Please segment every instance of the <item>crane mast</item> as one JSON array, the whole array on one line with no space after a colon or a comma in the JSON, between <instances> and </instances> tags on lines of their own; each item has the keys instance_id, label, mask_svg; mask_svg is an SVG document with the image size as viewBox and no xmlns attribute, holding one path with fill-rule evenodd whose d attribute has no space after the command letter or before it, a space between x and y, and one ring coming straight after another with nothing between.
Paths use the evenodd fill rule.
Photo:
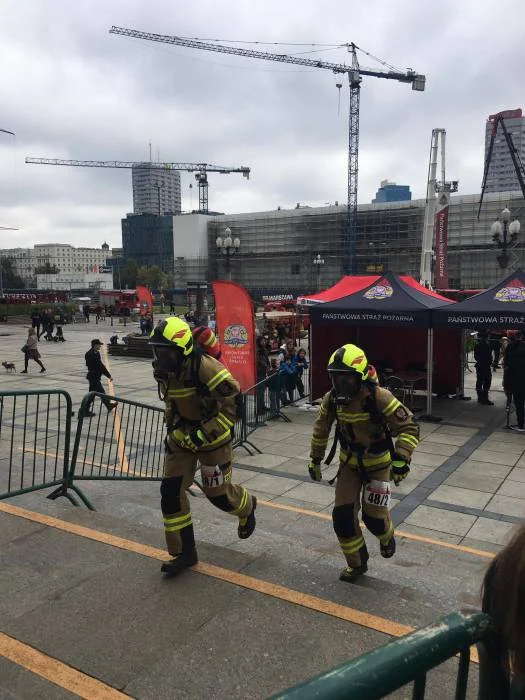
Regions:
<instances>
[{"instance_id":1,"label":"crane mast","mask_svg":"<svg viewBox=\"0 0 525 700\"><path fill-rule=\"evenodd\" d=\"M115 161L81 160L40 158L26 157L24 162L31 164L80 167L130 169L142 167L162 171L172 171L170 170L193 172L198 183L199 189L199 213L208 214L208 185L207 172L214 172L222 174L240 173L249 180L250 168L245 166L233 167L214 165L205 163L149 162Z\"/></svg>"},{"instance_id":2,"label":"crane mast","mask_svg":"<svg viewBox=\"0 0 525 700\"><path fill-rule=\"evenodd\" d=\"M448 208L450 200L450 193L458 191L458 181L446 182L445 171L446 145L446 130L442 128L437 128L432 130L426 200L420 269L420 283L430 288L433 284L442 290L448 286L447 236L448 229ZM440 145L441 180L437 181L438 153Z\"/></svg>"},{"instance_id":3,"label":"crane mast","mask_svg":"<svg viewBox=\"0 0 525 700\"><path fill-rule=\"evenodd\" d=\"M244 49L232 46L176 36L157 34L114 26L108 31L116 35L232 55L327 70L337 74L348 74L350 93L349 126L348 183L348 200L343 258L343 269L346 274L356 273L355 246L357 235L358 152L359 144L360 85L363 76L368 76L393 80L411 84L413 90L421 91L425 89L425 76L410 69L403 72L392 69L387 71L377 71L360 68L356 51L359 47L353 43L346 45L351 55L351 65L330 62L296 56Z\"/></svg>"}]
</instances>

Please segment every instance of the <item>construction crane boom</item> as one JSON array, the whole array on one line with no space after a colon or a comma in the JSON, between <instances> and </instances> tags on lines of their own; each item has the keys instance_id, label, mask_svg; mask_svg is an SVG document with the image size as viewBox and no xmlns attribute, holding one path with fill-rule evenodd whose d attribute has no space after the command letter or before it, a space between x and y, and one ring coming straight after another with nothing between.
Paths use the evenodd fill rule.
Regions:
<instances>
[{"instance_id":1,"label":"construction crane boom","mask_svg":"<svg viewBox=\"0 0 525 700\"><path fill-rule=\"evenodd\" d=\"M508 149L523 197L525 198L525 168L523 164L519 153L514 144L511 133L508 130L504 121L506 117L513 117L515 113L511 112L502 112L490 116L489 119L493 123L484 171L477 217L479 219L486 187L493 149L499 125L501 125Z\"/></svg>"},{"instance_id":2,"label":"construction crane boom","mask_svg":"<svg viewBox=\"0 0 525 700\"><path fill-rule=\"evenodd\" d=\"M351 65L334 63L320 60L255 50L251 50L188 38L145 32L114 26L109 31L113 34L139 39L203 50L320 69L331 70L334 74L348 74L350 90L349 126L348 189L348 203L344 255L344 271L348 274L355 273L355 257L354 253L357 229L358 150L359 138L360 83L363 76L368 76L394 80L412 85L412 89L422 92L425 88L425 77L410 69L405 72L392 70L386 71L376 71L360 68L356 51L359 47L352 43L347 45L351 55Z\"/></svg>"},{"instance_id":3,"label":"construction crane boom","mask_svg":"<svg viewBox=\"0 0 525 700\"><path fill-rule=\"evenodd\" d=\"M174 170L178 171L195 172L199 188L199 212L208 214L208 186L207 173L212 172L223 174L240 173L249 180L250 168L245 166L235 167L230 167L200 163L153 162L113 161L56 159L25 157L25 163L30 164L64 166L103 168L131 169L140 167L162 171Z\"/></svg>"}]
</instances>

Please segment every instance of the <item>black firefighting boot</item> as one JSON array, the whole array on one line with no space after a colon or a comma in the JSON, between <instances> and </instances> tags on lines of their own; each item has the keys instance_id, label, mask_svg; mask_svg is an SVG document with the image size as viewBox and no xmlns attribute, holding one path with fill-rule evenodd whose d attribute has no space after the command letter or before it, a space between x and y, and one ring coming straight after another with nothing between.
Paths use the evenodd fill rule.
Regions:
<instances>
[{"instance_id":1,"label":"black firefighting boot","mask_svg":"<svg viewBox=\"0 0 525 700\"><path fill-rule=\"evenodd\" d=\"M391 538L386 544L380 543L380 553L383 558L391 558L395 554L396 548L396 542L393 534Z\"/></svg>"},{"instance_id":2,"label":"black firefighting boot","mask_svg":"<svg viewBox=\"0 0 525 700\"><path fill-rule=\"evenodd\" d=\"M252 496L252 511L247 517L243 518L239 518L238 533L238 537L242 539L246 539L250 537L253 533L256 526L255 511L257 503L257 500L255 496Z\"/></svg>"},{"instance_id":3,"label":"black firefighting boot","mask_svg":"<svg viewBox=\"0 0 525 700\"><path fill-rule=\"evenodd\" d=\"M352 567L348 566L344 569L342 571L339 578L340 580L345 582L352 583L356 581L359 577L364 574L368 571L368 567L367 563L369 558L368 552L365 545L360 551L361 561L361 565L358 567Z\"/></svg>"},{"instance_id":4,"label":"black firefighting boot","mask_svg":"<svg viewBox=\"0 0 525 700\"><path fill-rule=\"evenodd\" d=\"M198 563L197 549L193 548L176 556L168 562L164 562L161 566L161 572L169 576L173 576L178 574L188 567L192 567Z\"/></svg>"}]
</instances>

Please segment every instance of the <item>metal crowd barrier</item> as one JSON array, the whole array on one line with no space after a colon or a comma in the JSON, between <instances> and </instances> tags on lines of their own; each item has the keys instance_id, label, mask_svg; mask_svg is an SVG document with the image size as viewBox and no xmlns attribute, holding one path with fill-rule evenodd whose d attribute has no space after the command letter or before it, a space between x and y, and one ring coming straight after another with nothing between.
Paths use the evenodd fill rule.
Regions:
<instances>
[{"instance_id":1,"label":"metal crowd barrier","mask_svg":"<svg viewBox=\"0 0 525 700\"><path fill-rule=\"evenodd\" d=\"M478 700L505 700L510 697L509 680L501 665L502 650L491 631L489 618L485 613L464 614L455 612L434 623L358 657L295 687L273 696L282 700L312 700L317 697L326 700L342 700L346 698L358 698L362 700L377 700L384 697L408 684L413 683L412 700L422 700L425 696L427 673L455 656L459 655L454 699L462 700L466 698L470 660L470 647L477 642L479 647L479 683ZM448 697L440 679L439 698Z\"/></svg>"},{"instance_id":2,"label":"metal crowd barrier","mask_svg":"<svg viewBox=\"0 0 525 700\"><path fill-rule=\"evenodd\" d=\"M87 497L77 485L77 481L109 480L114 481L161 480L163 471L165 426L164 421L164 409L121 398L89 392L83 399L79 410L77 426L65 491L70 488L79 496L88 508L94 509ZM109 401L116 403L116 407L110 411L106 407Z\"/></svg>"},{"instance_id":3,"label":"metal crowd barrier","mask_svg":"<svg viewBox=\"0 0 525 700\"><path fill-rule=\"evenodd\" d=\"M71 397L67 392L59 390L33 390L29 391L0 391L0 500L22 494L55 486L60 486L60 490L65 490L69 466L72 407ZM64 493L75 506L77 502L71 495Z\"/></svg>"}]
</instances>

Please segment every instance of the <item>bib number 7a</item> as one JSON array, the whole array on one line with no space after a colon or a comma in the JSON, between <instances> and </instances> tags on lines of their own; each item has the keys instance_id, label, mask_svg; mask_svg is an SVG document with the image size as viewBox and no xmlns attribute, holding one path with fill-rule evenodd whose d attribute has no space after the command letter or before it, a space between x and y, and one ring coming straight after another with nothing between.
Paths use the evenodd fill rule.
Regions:
<instances>
[{"instance_id":1,"label":"bib number 7a","mask_svg":"<svg viewBox=\"0 0 525 700\"><path fill-rule=\"evenodd\" d=\"M391 486L390 482L385 482L376 480L372 480L365 485L364 494L364 500L367 504L390 508L391 504Z\"/></svg>"}]
</instances>

